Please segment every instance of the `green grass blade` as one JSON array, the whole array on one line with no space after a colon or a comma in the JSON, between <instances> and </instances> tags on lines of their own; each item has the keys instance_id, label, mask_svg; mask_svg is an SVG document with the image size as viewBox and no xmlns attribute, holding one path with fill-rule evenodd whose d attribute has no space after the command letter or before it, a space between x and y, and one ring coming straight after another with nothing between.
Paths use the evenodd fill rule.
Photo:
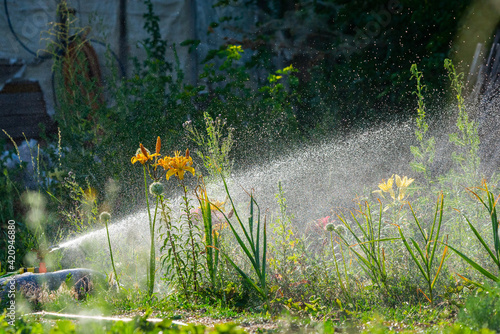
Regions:
<instances>
[{"instance_id":1,"label":"green grass blade","mask_svg":"<svg viewBox=\"0 0 500 334\"><path fill-rule=\"evenodd\" d=\"M424 231L423 230L420 223L417 218L415 213L410 203L408 203L409 206L415 221L420 232L423 238L426 242L428 241Z\"/></svg>"},{"instance_id":2,"label":"green grass blade","mask_svg":"<svg viewBox=\"0 0 500 334\"><path fill-rule=\"evenodd\" d=\"M496 209L496 203L494 196L491 192L488 192L488 196L490 208L490 214L492 226L493 235L495 252L496 254L497 263L499 262L500 258L500 242L498 233L498 229L499 225ZM500 266L499 264L499 268L500 270Z\"/></svg>"},{"instance_id":3,"label":"green grass blade","mask_svg":"<svg viewBox=\"0 0 500 334\"><path fill-rule=\"evenodd\" d=\"M441 270L444 263L445 258L447 253L448 247L449 246L445 246L445 247L440 264L438 268L435 276L431 284L431 288L432 290L434 286L438 276Z\"/></svg>"},{"instance_id":4,"label":"green grass blade","mask_svg":"<svg viewBox=\"0 0 500 334\"><path fill-rule=\"evenodd\" d=\"M489 255L497 265L498 266L500 267L500 264L498 260L494 254L484 240L476 229L465 215L462 215L466 220L468 224L472 230L476 237L480 242L488 253Z\"/></svg>"},{"instance_id":5,"label":"green grass blade","mask_svg":"<svg viewBox=\"0 0 500 334\"><path fill-rule=\"evenodd\" d=\"M255 257L257 264L258 269L259 267L259 272L261 272L260 253L260 209L257 203L254 199L252 195L251 197L251 201L254 202L257 208L257 225L256 236L255 253ZM253 238L253 230L250 231L250 232ZM265 261L264 264L265 266Z\"/></svg>"},{"instance_id":6,"label":"green grass blade","mask_svg":"<svg viewBox=\"0 0 500 334\"><path fill-rule=\"evenodd\" d=\"M259 293L264 299L266 298L266 294L264 292L245 272L238 267L228 255L223 252L221 252L221 253L242 277L249 285L253 287L255 291Z\"/></svg>"},{"instance_id":7,"label":"green grass blade","mask_svg":"<svg viewBox=\"0 0 500 334\"><path fill-rule=\"evenodd\" d=\"M358 220L355 216L353 212L351 212L351 214L355 222L360 229L364 237L368 240L369 240L368 234L367 233L360 222ZM358 239L355 233L351 230L351 233ZM360 212L364 215L364 214L361 210Z\"/></svg>"},{"instance_id":8,"label":"green grass blade","mask_svg":"<svg viewBox=\"0 0 500 334\"><path fill-rule=\"evenodd\" d=\"M410 245L408 243L400 227L398 225L398 230L401 236L401 240L402 240L404 245L408 251L413 260L419 269L426 280L427 281L429 281L429 278L427 274L423 268L412 250Z\"/></svg>"},{"instance_id":9,"label":"green grass blade","mask_svg":"<svg viewBox=\"0 0 500 334\"><path fill-rule=\"evenodd\" d=\"M230 195L227 184L223 176L221 175L226 193L231 203L231 206L233 210L233 212L239 224L242 229L246 239L249 243L251 243L251 239L248 234L247 231L242 222L237 211L232 198ZM218 209L224 216L227 222L229 223L229 220L225 214L219 209ZM233 231L234 233L234 229L233 227Z\"/></svg>"},{"instance_id":10,"label":"green grass blade","mask_svg":"<svg viewBox=\"0 0 500 334\"><path fill-rule=\"evenodd\" d=\"M256 253L255 244L253 233L254 233L253 230L254 210L253 205L254 203L253 196L254 195L250 194L250 211L248 221L250 238L249 242L251 246L252 250L254 254ZM257 233L257 237L258 239L258 235Z\"/></svg>"},{"instance_id":11,"label":"green grass blade","mask_svg":"<svg viewBox=\"0 0 500 334\"><path fill-rule=\"evenodd\" d=\"M381 238L381 234L382 216L383 208L382 203L379 198L380 207L379 210L378 230L377 235L377 239L380 240ZM377 243L377 252L379 259L379 263L381 260L382 264L384 264L384 259L380 258L382 257L381 251L380 253L381 246L381 242ZM385 266L383 266L383 270L385 271Z\"/></svg>"},{"instance_id":12,"label":"green grass blade","mask_svg":"<svg viewBox=\"0 0 500 334\"><path fill-rule=\"evenodd\" d=\"M430 242L429 241L433 239L434 234L434 230L436 225L437 218L439 205L439 195L436 204L436 208L433 221L431 227L430 233L428 236L428 240L425 240L428 242L427 245L430 246ZM428 252L428 247L426 247L426 252Z\"/></svg>"},{"instance_id":13,"label":"green grass blade","mask_svg":"<svg viewBox=\"0 0 500 334\"><path fill-rule=\"evenodd\" d=\"M453 247L449 245L446 245L475 269L488 278L496 282L500 282L500 278L494 275L482 267L464 254Z\"/></svg>"},{"instance_id":14,"label":"green grass blade","mask_svg":"<svg viewBox=\"0 0 500 334\"><path fill-rule=\"evenodd\" d=\"M221 214L223 214L224 217L230 228L238 243L251 262L253 267L257 269L257 265L254 258L253 259L254 254L251 253L248 249L243 241L233 226L229 219L222 210L218 209Z\"/></svg>"},{"instance_id":15,"label":"green grass blade","mask_svg":"<svg viewBox=\"0 0 500 334\"><path fill-rule=\"evenodd\" d=\"M199 199L200 207L202 211L202 217L204 225L205 235L205 242L207 246L215 246L213 242L212 233L212 223L211 208L208 200ZM213 254L213 249L210 247L206 247L206 257L208 270L213 286L215 283L215 272Z\"/></svg>"},{"instance_id":16,"label":"green grass blade","mask_svg":"<svg viewBox=\"0 0 500 334\"><path fill-rule=\"evenodd\" d=\"M429 268L432 268L432 264L434 259L435 253L437 246L441 230L442 220L443 216L443 212L444 198L443 194L440 194L441 198L439 202L439 198L438 196L438 201L436 205L436 211L435 218L433 219L436 219L438 210L440 211L439 216L438 225L435 238L434 239L433 232L432 232L430 236L430 240L435 239L434 243L430 258ZM434 226L435 221L434 221L433 226Z\"/></svg>"},{"instance_id":17,"label":"green grass blade","mask_svg":"<svg viewBox=\"0 0 500 334\"><path fill-rule=\"evenodd\" d=\"M409 238L413 245L415 249L416 249L422 260L422 263L426 265L426 266L428 270L428 263L427 254L424 254L417 242L412 238Z\"/></svg>"},{"instance_id":18,"label":"green grass blade","mask_svg":"<svg viewBox=\"0 0 500 334\"><path fill-rule=\"evenodd\" d=\"M261 285L263 288L265 293L267 294L266 273L266 263L267 243L267 236L266 221L264 218L263 235L263 249L262 260L261 281Z\"/></svg>"}]
</instances>

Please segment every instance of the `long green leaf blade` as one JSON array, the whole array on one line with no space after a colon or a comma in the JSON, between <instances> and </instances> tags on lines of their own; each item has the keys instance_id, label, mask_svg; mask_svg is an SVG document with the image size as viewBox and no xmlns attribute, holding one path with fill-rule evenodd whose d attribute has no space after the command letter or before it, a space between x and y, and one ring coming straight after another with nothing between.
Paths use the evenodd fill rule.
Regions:
<instances>
[{"instance_id":1,"label":"long green leaf blade","mask_svg":"<svg viewBox=\"0 0 500 334\"><path fill-rule=\"evenodd\" d=\"M482 267L474 261L461 252L449 245L446 245L475 269L488 278L496 282L500 282L500 278L494 275Z\"/></svg>"}]
</instances>

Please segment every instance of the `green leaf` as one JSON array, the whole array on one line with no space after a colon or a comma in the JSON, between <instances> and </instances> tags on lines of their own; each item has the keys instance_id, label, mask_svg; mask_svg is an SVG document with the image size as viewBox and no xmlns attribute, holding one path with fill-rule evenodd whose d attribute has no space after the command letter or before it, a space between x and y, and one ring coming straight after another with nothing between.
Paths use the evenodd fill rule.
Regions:
<instances>
[{"instance_id":1,"label":"green leaf","mask_svg":"<svg viewBox=\"0 0 500 334\"><path fill-rule=\"evenodd\" d=\"M500 282L500 278L494 275L488 271L471 259L464 254L453 247L449 245L446 245L475 269L488 278L496 282Z\"/></svg>"}]
</instances>

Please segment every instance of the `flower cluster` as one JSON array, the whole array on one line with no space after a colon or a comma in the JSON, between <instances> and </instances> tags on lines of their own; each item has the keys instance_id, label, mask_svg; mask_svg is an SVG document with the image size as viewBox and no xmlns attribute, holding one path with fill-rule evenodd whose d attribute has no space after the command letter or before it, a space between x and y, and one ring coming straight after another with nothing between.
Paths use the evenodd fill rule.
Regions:
<instances>
[{"instance_id":1,"label":"flower cluster","mask_svg":"<svg viewBox=\"0 0 500 334\"><path fill-rule=\"evenodd\" d=\"M160 204L164 213L165 211L165 203L163 196L165 189L162 183L158 181L165 175L167 180L174 175L177 177L184 191L185 195L184 199L186 208L185 210L189 227L189 235L193 265L192 274L194 285L196 291L198 286L197 279L198 251L195 245L192 221L189 209L189 202L187 198L187 188L183 182L185 172L189 172L195 175L195 170L192 166L193 162L189 154L189 148L183 157L178 150L173 157L167 156L161 158L160 152L161 148L161 138L157 137L156 145L154 155L140 143L139 148L136 153L131 159L132 164L138 162L142 164L144 172L144 177L145 195L149 222L151 241L150 259L147 277L148 292L149 296L153 295L155 282L156 264L155 235L156 214ZM149 186L149 193L155 196L155 203L154 217L151 214L148 197L148 190L147 173L153 182ZM157 167L163 167L163 171ZM163 219L165 220L168 225L168 219Z\"/></svg>"},{"instance_id":2,"label":"flower cluster","mask_svg":"<svg viewBox=\"0 0 500 334\"><path fill-rule=\"evenodd\" d=\"M383 180L378 186L380 188L372 193L377 193L384 197L383 193L389 193L389 194L393 200L403 201L406 195L407 187L415 180L404 176L402 179L398 174L393 175L386 181ZM397 197L393 187L394 182L395 180L398 193Z\"/></svg>"},{"instance_id":3,"label":"flower cluster","mask_svg":"<svg viewBox=\"0 0 500 334\"><path fill-rule=\"evenodd\" d=\"M175 175L179 180L183 181L185 172L189 172L195 175L195 170L192 166L193 162L188 149L186 151L185 155L181 155L179 151L176 151L174 157L168 156L160 158L161 142L160 136L157 138L155 154L151 154L149 150L144 147L142 143L136 153L131 159L132 165L139 161L143 166L147 166L149 172L149 166L148 162L151 162L152 167L154 167L153 174L149 173L154 181L158 181L160 178L157 168L160 165L166 172L166 178L168 181L171 176ZM153 189L159 191L161 189Z\"/></svg>"},{"instance_id":4,"label":"flower cluster","mask_svg":"<svg viewBox=\"0 0 500 334\"><path fill-rule=\"evenodd\" d=\"M187 149L185 155L185 156L180 155L180 151L176 151L174 157L165 156L162 160L160 158L156 165L163 167L167 171L166 176L167 180L173 175L177 176L179 180L183 180L185 172L191 172L194 177L195 173L195 169L192 167L193 161L189 154L189 149Z\"/></svg>"}]
</instances>

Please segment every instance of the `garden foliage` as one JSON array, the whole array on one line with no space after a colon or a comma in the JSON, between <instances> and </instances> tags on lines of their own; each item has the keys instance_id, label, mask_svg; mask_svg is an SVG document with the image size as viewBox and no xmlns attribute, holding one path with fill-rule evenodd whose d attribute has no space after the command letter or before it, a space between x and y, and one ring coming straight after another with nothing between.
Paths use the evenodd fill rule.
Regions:
<instances>
[{"instance_id":1,"label":"garden foliage","mask_svg":"<svg viewBox=\"0 0 500 334\"><path fill-rule=\"evenodd\" d=\"M373 66L375 59L388 50L386 45L376 48L371 41L389 43L395 36L397 28L406 27L407 18L424 16L424 9L409 13L405 7L383 9L391 15L387 34L376 35L353 51L337 37L333 45L318 39L311 54L303 56L296 49L287 65L272 66L275 31L253 36L248 47L229 43L207 53L198 86L186 85L177 57L174 64L167 62L167 50L177 56L175 45L170 45L160 34L160 19L154 12L152 1L145 0L144 28L149 35L141 44L146 54L144 60L133 59L134 72L129 78L113 78L109 91L79 70L67 74L67 62L85 63L79 50L85 46L85 38L72 40L74 49L66 50L67 44L51 46L56 54L54 70L58 91L57 119L61 130L57 148L48 149L46 166L37 154L31 157L38 192L32 192L20 181L28 163L19 161L18 170L4 168L0 186L2 201L1 217L19 219L18 249L46 249L49 244L98 226L100 216L107 230L109 217L101 212L120 211L121 206L146 208L149 231L145 254L136 253L132 246L134 263L145 257L146 271L132 277L116 259L123 255L113 251L117 242L107 232L110 263L103 261L102 270L110 272L121 285L117 294L129 303L131 286L143 293L146 305L163 298L183 306L198 301L271 312L284 310L301 315L330 317L332 308L343 320L357 311L384 305L466 305L460 319L498 331L497 323L484 320L489 313L476 306L474 296L466 302L466 295L484 290L492 293L483 303L496 306L498 293L486 283L499 280L500 261L495 176L476 191L480 179L477 128L464 103L463 78L442 53L421 63L426 71L445 64L457 104L456 129L450 134L452 167L444 173L435 173L436 140L428 131L428 114L424 100L423 72L416 67L395 70L397 54L388 65ZM377 190L359 197L357 208L336 210L329 216L312 218L307 222L297 222L286 200L286 188L279 183L276 196L277 206L261 213L256 193L248 189L248 203L236 203L227 186L234 170L257 162L264 166L278 154L322 133L321 121L329 117L339 128L351 119L333 102L347 97L350 102L359 91L377 86L377 97L368 103L362 97L353 104L353 118L374 116L373 104L395 102L409 79L416 80L417 111L414 120L416 146L408 147L414 157L412 178L394 174L378 184ZM364 12L369 4L360 1L302 2L303 10L315 14L314 31L326 26L325 34L353 35L352 25L361 27L373 21ZM270 17L259 18L263 30L268 18L287 23L284 30L293 31L290 20L307 20L297 8L286 1L257 2L256 7ZM413 52L435 48L434 55L444 48L441 34L425 35L423 31L413 31L423 39ZM170 331L169 323L152 326L139 318L133 325L116 323L109 331L133 330ZM68 15L57 33L83 32L65 6L59 8ZM36 255L21 251L17 265L32 263ZM304 41L285 33L285 40L304 43L315 36L303 32ZM16 213L22 198L27 205L27 219ZM216 199L211 190L216 186L222 187L225 200ZM184 148L170 156L161 154L162 148ZM71 323L58 322L54 328L74 330ZM255 68L265 69L265 79L253 76ZM350 86L344 83L354 80L352 72L363 77ZM428 87L441 87L438 78L427 83ZM461 4L452 10L459 14L465 5ZM154 153L145 148L156 142ZM110 96L105 104L99 102L106 94ZM343 45L346 51L330 53ZM51 211L60 212L52 221ZM238 332L233 326L226 332Z\"/></svg>"}]
</instances>

